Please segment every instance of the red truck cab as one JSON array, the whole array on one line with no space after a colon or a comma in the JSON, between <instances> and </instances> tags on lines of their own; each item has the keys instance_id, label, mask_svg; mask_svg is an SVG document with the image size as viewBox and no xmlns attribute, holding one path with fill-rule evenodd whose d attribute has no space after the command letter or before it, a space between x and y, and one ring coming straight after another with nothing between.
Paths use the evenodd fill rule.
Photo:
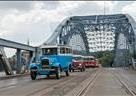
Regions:
<instances>
[{"instance_id":1,"label":"red truck cab","mask_svg":"<svg viewBox=\"0 0 136 96\"><path fill-rule=\"evenodd\" d=\"M93 68L98 67L98 59L94 59L96 58L93 56L84 56L84 63L85 67L95 67Z\"/></svg>"},{"instance_id":2,"label":"red truck cab","mask_svg":"<svg viewBox=\"0 0 136 96\"><path fill-rule=\"evenodd\" d=\"M79 55L73 55L73 59L72 68L73 73L75 70L79 70L82 71L80 72L85 71L85 66L83 62L83 56Z\"/></svg>"}]
</instances>

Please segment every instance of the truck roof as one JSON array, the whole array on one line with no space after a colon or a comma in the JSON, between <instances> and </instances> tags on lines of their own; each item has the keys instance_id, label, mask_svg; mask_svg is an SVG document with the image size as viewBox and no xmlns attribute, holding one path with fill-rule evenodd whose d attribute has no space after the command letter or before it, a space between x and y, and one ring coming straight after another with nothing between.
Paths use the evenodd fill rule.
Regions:
<instances>
[{"instance_id":1,"label":"truck roof","mask_svg":"<svg viewBox=\"0 0 136 96\"><path fill-rule=\"evenodd\" d=\"M40 47L43 48L56 48L60 47L71 48L70 46L66 45L44 45Z\"/></svg>"},{"instance_id":2,"label":"truck roof","mask_svg":"<svg viewBox=\"0 0 136 96\"><path fill-rule=\"evenodd\" d=\"M84 56L84 58L94 58L94 56Z\"/></svg>"}]
</instances>

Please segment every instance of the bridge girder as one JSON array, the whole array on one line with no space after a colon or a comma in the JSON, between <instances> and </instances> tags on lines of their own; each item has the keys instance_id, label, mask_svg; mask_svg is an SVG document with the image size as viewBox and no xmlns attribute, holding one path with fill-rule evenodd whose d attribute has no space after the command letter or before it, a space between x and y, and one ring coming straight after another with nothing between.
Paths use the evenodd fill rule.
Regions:
<instances>
[{"instance_id":1,"label":"bridge girder","mask_svg":"<svg viewBox=\"0 0 136 96\"><path fill-rule=\"evenodd\" d=\"M123 34L124 34L124 38L126 38L126 43L128 44L129 50L132 53L130 53L134 59L135 57L136 59L135 53L136 55L136 24L133 18L127 14L117 14L113 15L102 15L84 16L75 16L67 18L61 23L59 25L56 29L53 34L44 44L69 44L70 41L72 36L79 34L81 38L79 39L82 39L84 44L84 48L87 53L89 52L89 48L87 36L86 31L93 31L95 32L96 30L103 31L111 31L116 34L115 35L114 49L115 55L118 55L120 53L117 53L119 49L118 47L119 47L121 37L118 35ZM128 50L128 49L124 49L127 50Z\"/></svg>"}]
</instances>

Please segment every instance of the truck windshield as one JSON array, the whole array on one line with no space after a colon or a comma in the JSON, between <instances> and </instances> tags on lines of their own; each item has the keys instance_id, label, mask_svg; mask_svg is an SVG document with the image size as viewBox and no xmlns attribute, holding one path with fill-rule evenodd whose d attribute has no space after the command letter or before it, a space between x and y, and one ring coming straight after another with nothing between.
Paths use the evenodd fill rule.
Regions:
<instances>
[{"instance_id":1,"label":"truck windshield","mask_svg":"<svg viewBox=\"0 0 136 96\"><path fill-rule=\"evenodd\" d=\"M74 57L74 60L82 60L82 58L80 57Z\"/></svg>"},{"instance_id":2,"label":"truck windshield","mask_svg":"<svg viewBox=\"0 0 136 96\"><path fill-rule=\"evenodd\" d=\"M57 55L57 48L43 48L42 50L42 54L45 55Z\"/></svg>"},{"instance_id":3,"label":"truck windshield","mask_svg":"<svg viewBox=\"0 0 136 96\"><path fill-rule=\"evenodd\" d=\"M41 58L41 56L37 56L37 58L35 57L32 58L30 62L33 63L40 62Z\"/></svg>"},{"instance_id":4,"label":"truck windshield","mask_svg":"<svg viewBox=\"0 0 136 96\"><path fill-rule=\"evenodd\" d=\"M61 47L60 49L60 53L63 54L67 54L71 53L72 50L69 48Z\"/></svg>"},{"instance_id":5,"label":"truck windshield","mask_svg":"<svg viewBox=\"0 0 136 96\"><path fill-rule=\"evenodd\" d=\"M84 60L94 60L94 58L84 58Z\"/></svg>"}]
</instances>

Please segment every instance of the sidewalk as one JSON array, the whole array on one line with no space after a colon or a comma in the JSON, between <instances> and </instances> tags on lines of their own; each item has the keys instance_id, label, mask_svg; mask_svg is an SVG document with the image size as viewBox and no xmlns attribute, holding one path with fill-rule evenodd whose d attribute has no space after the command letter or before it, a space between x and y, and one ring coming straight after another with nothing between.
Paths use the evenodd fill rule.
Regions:
<instances>
[{"instance_id":1,"label":"sidewalk","mask_svg":"<svg viewBox=\"0 0 136 96\"><path fill-rule=\"evenodd\" d=\"M11 78L21 77L29 75L29 72L22 74L9 75L8 75L3 74L5 75L1 74L4 76L0 76L0 80L13 79Z\"/></svg>"}]
</instances>

